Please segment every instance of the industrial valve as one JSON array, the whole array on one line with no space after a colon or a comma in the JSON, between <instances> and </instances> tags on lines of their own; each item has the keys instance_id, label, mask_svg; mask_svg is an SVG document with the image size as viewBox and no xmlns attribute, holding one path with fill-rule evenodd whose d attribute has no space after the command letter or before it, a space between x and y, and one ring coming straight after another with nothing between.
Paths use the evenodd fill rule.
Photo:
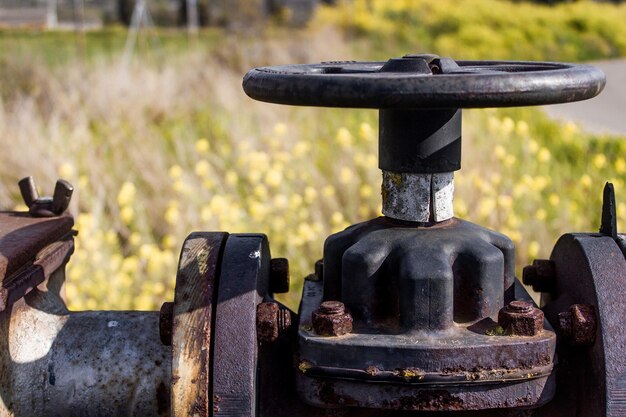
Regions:
<instances>
[{"instance_id":1,"label":"industrial valve","mask_svg":"<svg viewBox=\"0 0 626 417\"><path fill-rule=\"evenodd\" d=\"M67 312L61 294L63 267L72 251L71 218L65 216L35 219L26 214L4 213L1 218L0 252L11 268L3 272L5 311L0 322L10 355L4 355L0 393L5 415L41 415L302 416L403 416L407 415L556 416L626 416L626 334L619 322L626 309L618 290L626 287L626 236L617 234L613 188L606 185L600 233L563 235L556 244L550 260L538 260L524 269L523 282L543 294L540 309L514 274L514 245L507 236L453 216L454 172L461 167L461 108L539 105L582 100L598 95L604 85L604 74L592 66L543 62L457 61L423 53L377 62L337 62L252 69L244 78L244 90L251 98L280 104L380 109L379 164L382 171L383 216L357 224L328 237L314 274L307 276L298 313L274 301L273 294L289 290L288 260L271 258L268 239L262 234L192 233L183 244L173 302L166 302L159 312ZM116 370L121 360L133 367L132 373ZM41 271L23 279L24 266Z\"/></svg>"}]
</instances>

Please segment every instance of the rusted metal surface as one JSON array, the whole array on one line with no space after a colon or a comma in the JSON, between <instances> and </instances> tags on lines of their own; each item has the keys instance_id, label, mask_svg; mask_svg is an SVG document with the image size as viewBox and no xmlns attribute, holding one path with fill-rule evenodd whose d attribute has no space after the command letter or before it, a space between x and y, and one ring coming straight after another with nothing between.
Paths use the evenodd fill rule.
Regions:
<instances>
[{"instance_id":1,"label":"rusted metal surface","mask_svg":"<svg viewBox=\"0 0 626 417\"><path fill-rule=\"evenodd\" d=\"M53 217L61 215L69 206L73 192L73 186L68 182L61 179L57 180L54 192L53 197L40 197L35 183L33 177L29 176L22 179L18 183L24 202L29 208L30 215L37 217Z\"/></svg>"},{"instance_id":2,"label":"rusted metal surface","mask_svg":"<svg viewBox=\"0 0 626 417\"><path fill-rule=\"evenodd\" d=\"M523 268L522 280L524 284L532 286L533 290L537 292L553 292L555 288L555 271L554 262L550 260L538 259L533 261L532 265L528 265Z\"/></svg>"},{"instance_id":3,"label":"rusted metal surface","mask_svg":"<svg viewBox=\"0 0 626 417\"><path fill-rule=\"evenodd\" d=\"M318 309L313 312L312 317L312 323L315 333L321 336L341 336L349 333L352 331L353 319L349 312L346 312L344 304L339 301L325 301L320 304Z\"/></svg>"},{"instance_id":4,"label":"rusted metal surface","mask_svg":"<svg viewBox=\"0 0 626 417\"><path fill-rule=\"evenodd\" d=\"M158 313L114 311L68 312L59 293L64 281L63 268L53 272L47 280L0 314L0 383L0 416L27 416L31 417L80 415L85 416L133 416L140 415L169 416L171 370L171 354L169 349L161 344L155 330L158 325Z\"/></svg>"},{"instance_id":5,"label":"rusted metal surface","mask_svg":"<svg viewBox=\"0 0 626 417\"><path fill-rule=\"evenodd\" d=\"M556 289L552 301L543 308L546 316L551 323L559 323L559 313L568 311L574 303L594 306L597 317L596 341L592 346L572 346L567 339L558 345L559 367L557 383L557 394L554 401L544 408L538 416L603 416L614 417L626 415L626 329L622 323L626 313L626 305L621 289L626 288L626 261L619 246L611 236L600 234L581 234L563 235L555 245L551 258L555 263L556 275Z\"/></svg>"},{"instance_id":6,"label":"rusted metal surface","mask_svg":"<svg viewBox=\"0 0 626 417\"><path fill-rule=\"evenodd\" d=\"M511 398L511 406L537 407L548 401L554 392L553 370L556 336L548 323L544 323L545 329L532 336L519 336L493 332L498 324L489 318L473 323L457 324L453 330L446 332L419 332L397 333L393 327L380 327L375 331L357 323L350 334L338 337L322 337L315 333L310 317L322 302L322 282L307 280L304 287L298 336L298 355L296 379L299 393L306 402L322 407L376 407L392 409L404 400L417 395L427 399L430 391L435 397L444 385L445 390L463 399L463 409L499 408ZM341 387L336 401L318 388L324 382ZM412 407L399 409L431 410L427 403L416 401ZM516 298L530 298L518 284ZM513 400L510 395L523 393L523 400ZM452 406L441 410L455 410ZM354 391L348 387L353 383Z\"/></svg>"},{"instance_id":7,"label":"rusted metal surface","mask_svg":"<svg viewBox=\"0 0 626 417\"><path fill-rule=\"evenodd\" d=\"M272 258L270 264L270 293L285 293L289 291L290 279L289 264L288 259L284 258Z\"/></svg>"},{"instance_id":8,"label":"rusted metal surface","mask_svg":"<svg viewBox=\"0 0 626 417\"><path fill-rule=\"evenodd\" d=\"M597 331L597 318L594 305L574 304L566 311L558 314L559 325L558 327L562 335L569 340L572 345L577 346L589 346L594 345Z\"/></svg>"},{"instance_id":9,"label":"rusted metal surface","mask_svg":"<svg viewBox=\"0 0 626 417\"><path fill-rule=\"evenodd\" d=\"M516 301L511 302L499 312L498 323L504 330L506 334L520 336L534 336L540 333L544 328L544 313L530 302L526 301Z\"/></svg>"},{"instance_id":10,"label":"rusted metal surface","mask_svg":"<svg viewBox=\"0 0 626 417\"><path fill-rule=\"evenodd\" d=\"M270 256L267 238L260 234L231 234L225 244L219 281L214 332L215 346L213 357L213 416L255 416L257 412L258 351L257 322L257 307L269 293Z\"/></svg>"},{"instance_id":11,"label":"rusted metal surface","mask_svg":"<svg viewBox=\"0 0 626 417\"><path fill-rule=\"evenodd\" d=\"M291 328L291 312L287 309L276 302L273 301L269 302L263 302L257 306L257 336L260 343L264 343L273 342L277 340L282 332L284 332Z\"/></svg>"},{"instance_id":12,"label":"rusted metal surface","mask_svg":"<svg viewBox=\"0 0 626 417\"><path fill-rule=\"evenodd\" d=\"M8 212L0 212L0 281L4 282L7 277L11 276L34 261L38 254L46 247L62 238L70 233L74 223L72 217L66 216L51 218L34 218L26 213Z\"/></svg>"},{"instance_id":13,"label":"rusted metal surface","mask_svg":"<svg viewBox=\"0 0 626 417\"><path fill-rule=\"evenodd\" d=\"M228 234L220 232L206 233L195 232L189 235L184 243L179 262L175 291L171 349L172 353L171 409L174 416L186 416L209 417L213 406L211 393L212 389L211 361L212 353L212 325L214 318L215 291L217 283L222 253ZM158 323L154 330L158 329Z\"/></svg>"}]
</instances>

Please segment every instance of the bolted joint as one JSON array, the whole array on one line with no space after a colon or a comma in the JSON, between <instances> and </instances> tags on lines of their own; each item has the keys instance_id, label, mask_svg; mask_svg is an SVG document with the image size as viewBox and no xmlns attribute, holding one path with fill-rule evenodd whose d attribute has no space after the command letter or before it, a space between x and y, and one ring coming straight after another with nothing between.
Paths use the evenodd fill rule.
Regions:
<instances>
[{"instance_id":1,"label":"bolted joint","mask_svg":"<svg viewBox=\"0 0 626 417\"><path fill-rule=\"evenodd\" d=\"M273 258L270 262L270 293L285 293L289 291L290 277L289 266L288 259L284 258Z\"/></svg>"},{"instance_id":2,"label":"bolted joint","mask_svg":"<svg viewBox=\"0 0 626 417\"><path fill-rule=\"evenodd\" d=\"M272 342L278 339L280 335L286 332L291 326L291 311L275 302L264 302L257 305L257 317L256 315L257 338L259 342Z\"/></svg>"},{"instance_id":3,"label":"bolted joint","mask_svg":"<svg viewBox=\"0 0 626 417\"><path fill-rule=\"evenodd\" d=\"M160 308L159 317L159 331L160 339L163 345L167 346L171 346L172 342L173 323L174 303L172 302L164 302Z\"/></svg>"},{"instance_id":4,"label":"bolted joint","mask_svg":"<svg viewBox=\"0 0 626 417\"><path fill-rule=\"evenodd\" d=\"M541 310L535 307L531 302L523 301L512 301L507 306L500 310L498 317L498 323L504 330L506 334L518 336L535 336L543 330L544 314Z\"/></svg>"},{"instance_id":5,"label":"bolted joint","mask_svg":"<svg viewBox=\"0 0 626 417\"><path fill-rule=\"evenodd\" d=\"M324 336L339 336L347 334L352 331L353 319L350 313L345 310L345 305L339 301L323 301L317 310L313 312L312 317L313 330L319 335Z\"/></svg>"},{"instance_id":6,"label":"bolted joint","mask_svg":"<svg viewBox=\"0 0 626 417\"><path fill-rule=\"evenodd\" d=\"M597 327L597 317L594 305L580 304L574 304L569 307L568 311L562 312L558 314L559 326L560 332L562 336L569 340L570 344L574 346L592 346L595 342Z\"/></svg>"},{"instance_id":7,"label":"bolted joint","mask_svg":"<svg viewBox=\"0 0 626 417\"><path fill-rule=\"evenodd\" d=\"M537 292L551 293L555 291L556 275L556 271L554 262L550 260L538 259L533 261L533 265L528 265L523 268L522 280L524 284L532 286L533 290Z\"/></svg>"}]
</instances>

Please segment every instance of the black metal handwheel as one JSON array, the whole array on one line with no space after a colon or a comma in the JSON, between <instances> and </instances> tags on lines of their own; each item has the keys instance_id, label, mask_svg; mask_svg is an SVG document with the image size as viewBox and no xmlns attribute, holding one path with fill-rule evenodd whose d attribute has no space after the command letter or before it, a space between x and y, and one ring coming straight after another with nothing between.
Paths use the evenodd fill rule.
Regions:
<instances>
[{"instance_id":1,"label":"black metal handwheel","mask_svg":"<svg viewBox=\"0 0 626 417\"><path fill-rule=\"evenodd\" d=\"M465 108L540 105L583 100L598 95L605 83L605 77L601 70L589 65L543 62L493 61L459 61L426 54L417 54L391 59L386 62L324 62L319 64L291 65L256 68L248 72L244 79L243 86L246 93L256 100L283 104L334 107L379 108Z\"/></svg>"}]
</instances>

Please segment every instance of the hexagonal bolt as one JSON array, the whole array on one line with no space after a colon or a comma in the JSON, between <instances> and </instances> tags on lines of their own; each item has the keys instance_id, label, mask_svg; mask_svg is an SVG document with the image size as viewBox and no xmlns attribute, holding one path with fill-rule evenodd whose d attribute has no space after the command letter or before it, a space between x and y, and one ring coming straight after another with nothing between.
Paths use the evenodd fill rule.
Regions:
<instances>
[{"instance_id":1,"label":"hexagonal bolt","mask_svg":"<svg viewBox=\"0 0 626 417\"><path fill-rule=\"evenodd\" d=\"M289 291L290 277L289 266L288 259L284 258L273 258L270 262L270 292L275 293L285 293Z\"/></svg>"},{"instance_id":2,"label":"hexagonal bolt","mask_svg":"<svg viewBox=\"0 0 626 417\"><path fill-rule=\"evenodd\" d=\"M161 307L159 314L159 331L160 339L163 345L167 346L171 346L172 342L173 323L174 303L172 302L164 302Z\"/></svg>"},{"instance_id":3,"label":"hexagonal bolt","mask_svg":"<svg viewBox=\"0 0 626 417\"><path fill-rule=\"evenodd\" d=\"M319 335L324 336L339 336L347 334L352 331L353 319L350 313L345 310L345 305L339 301L323 301L317 310L313 312L312 317L313 330Z\"/></svg>"},{"instance_id":4,"label":"hexagonal bolt","mask_svg":"<svg viewBox=\"0 0 626 417\"><path fill-rule=\"evenodd\" d=\"M264 302L257 305L257 314L256 318L257 322L257 338L259 342L272 342L278 339L280 335L286 332L291 326L291 313L286 307L282 306L275 302Z\"/></svg>"},{"instance_id":5,"label":"hexagonal bolt","mask_svg":"<svg viewBox=\"0 0 626 417\"><path fill-rule=\"evenodd\" d=\"M538 259L533 261L532 265L525 266L523 269L522 280L525 285L531 285L534 291L541 292L552 292L555 290L556 280L556 271L554 262L550 260Z\"/></svg>"},{"instance_id":6,"label":"hexagonal bolt","mask_svg":"<svg viewBox=\"0 0 626 417\"><path fill-rule=\"evenodd\" d=\"M507 306L500 310L498 317L498 323L504 330L507 335L524 336L534 336L543 330L544 314L541 310L535 307L531 302L523 301L512 301Z\"/></svg>"},{"instance_id":7,"label":"hexagonal bolt","mask_svg":"<svg viewBox=\"0 0 626 417\"><path fill-rule=\"evenodd\" d=\"M74 188L69 182L61 179L57 180L53 197L40 197L38 193L36 185L32 176L21 179L18 183L22 197L25 203L29 208L29 213L35 217L52 217L61 215L69 206Z\"/></svg>"},{"instance_id":8,"label":"hexagonal bolt","mask_svg":"<svg viewBox=\"0 0 626 417\"><path fill-rule=\"evenodd\" d=\"M574 304L569 307L568 311L559 313L558 316L560 333L564 338L568 339L571 345L576 346L591 346L595 343L597 328L597 317L594 305L580 304Z\"/></svg>"}]
</instances>

